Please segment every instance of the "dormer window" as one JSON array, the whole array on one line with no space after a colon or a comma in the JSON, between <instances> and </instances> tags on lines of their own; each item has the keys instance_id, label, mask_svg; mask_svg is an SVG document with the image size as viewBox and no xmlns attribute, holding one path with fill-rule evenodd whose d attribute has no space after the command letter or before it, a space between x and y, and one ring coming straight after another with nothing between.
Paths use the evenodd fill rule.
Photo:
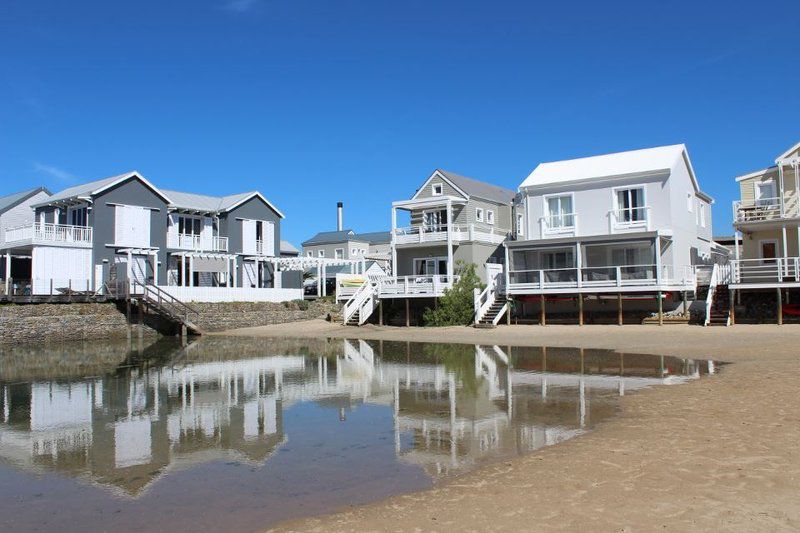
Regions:
<instances>
[{"instance_id":1,"label":"dormer window","mask_svg":"<svg viewBox=\"0 0 800 533\"><path fill-rule=\"evenodd\" d=\"M432 184L432 196L442 196L443 192L443 187L441 183L434 183L436 184Z\"/></svg>"}]
</instances>

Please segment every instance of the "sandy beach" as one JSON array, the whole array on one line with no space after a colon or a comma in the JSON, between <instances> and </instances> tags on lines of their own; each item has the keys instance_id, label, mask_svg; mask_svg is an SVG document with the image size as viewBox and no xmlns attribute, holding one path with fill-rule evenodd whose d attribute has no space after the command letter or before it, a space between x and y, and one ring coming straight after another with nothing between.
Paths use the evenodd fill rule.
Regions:
<instances>
[{"instance_id":1,"label":"sandy beach","mask_svg":"<svg viewBox=\"0 0 800 533\"><path fill-rule=\"evenodd\" d=\"M434 329L377 327L349 328L316 320L223 332L227 335L259 336L336 337L515 345L609 348L633 352L708 358L729 362L717 376L677 387L657 387L622 398L620 415L588 435L513 460L489 466L423 492L397 496L370 505L345 509L336 514L284 523L277 530L307 531L430 530L561 530L638 531L661 530L800 531L800 349L800 331L794 326L759 325L712 329L693 326L512 326L483 331L462 327Z\"/></svg>"}]
</instances>

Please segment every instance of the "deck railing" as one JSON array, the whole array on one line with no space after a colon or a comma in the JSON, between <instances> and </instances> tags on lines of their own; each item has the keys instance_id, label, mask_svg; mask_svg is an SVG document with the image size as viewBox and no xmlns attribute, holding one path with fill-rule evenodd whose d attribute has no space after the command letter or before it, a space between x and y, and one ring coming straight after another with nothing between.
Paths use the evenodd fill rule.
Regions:
<instances>
[{"instance_id":1,"label":"deck railing","mask_svg":"<svg viewBox=\"0 0 800 533\"><path fill-rule=\"evenodd\" d=\"M796 202L789 198L784 198L784 211L782 215L781 210L781 197L772 197L770 198L762 198L751 200L742 200L733 202L734 222L755 222L760 221L775 220L787 217L794 217L798 215L798 206Z\"/></svg>"},{"instance_id":2,"label":"deck railing","mask_svg":"<svg viewBox=\"0 0 800 533\"><path fill-rule=\"evenodd\" d=\"M453 242L474 241L496 244L502 243L510 232L510 230L480 224L456 225L439 224L430 226L414 226L394 229L394 244L414 244L426 242L446 242L448 238L448 231L450 231Z\"/></svg>"},{"instance_id":3,"label":"deck railing","mask_svg":"<svg viewBox=\"0 0 800 533\"><path fill-rule=\"evenodd\" d=\"M800 282L800 258L796 257L761 259L744 259L731 261L731 282L737 284L772 284Z\"/></svg>"},{"instance_id":4,"label":"deck railing","mask_svg":"<svg viewBox=\"0 0 800 533\"><path fill-rule=\"evenodd\" d=\"M186 234L172 233L168 235L168 247L176 249L199 251L228 252L228 238L216 236L209 238L204 238L200 235L192 234Z\"/></svg>"},{"instance_id":5,"label":"deck railing","mask_svg":"<svg viewBox=\"0 0 800 533\"><path fill-rule=\"evenodd\" d=\"M577 231L578 221L578 213L561 213L559 214L549 215L541 217L540 220L542 235L552 235L568 233L573 233Z\"/></svg>"},{"instance_id":6,"label":"deck railing","mask_svg":"<svg viewBox=\"0 0 800 533\"><path fill-rule=\"evenodd\" d=\"M452 279L445 275L420 275L414 276L389 277L382 279L378 282L378 296L385 297L420 296L441 296L446 288L452 287L452 282L457 280L459 277L454 275Z\"/></svg>"},{"instance_id":7,"label":"deck railing","mask_svg":"<svg viewBox=\"0 0 800 533\"><path fill-rule=\"evenodd\" d=\"M512 270L509 274L509 288L512 292L527 290L597 288L625 287L634 286L687 285L696 283L694 269L689 266L676 269L666 265L659 267L653 264L643 265L620 265L596 267Z\"/></svg>"},{"instance_id":8,"label":"deck railing","mask_svg":"<svg viewBox=\"0 0 800 533\"><path fill-rule=\"evenodd\" d=\"M6 243L22 241L41 242L56 242L66 244L92 244L92 228L83 226L68 225L34 222L20 226L6 229L5 238Z\"/></svg>"},{"instance_id":9,"label":"deck railing","mask_svg":"<svg viewBox=\"0 0 800 533\"><path fill-rule=\"evenodd\" d=\"M634 228L650 230L650 216L651 206L641 206L639 207L631 207L612 210L609 213L612 223L612 230L621 230Z\"/></svg>"}]
</instances>

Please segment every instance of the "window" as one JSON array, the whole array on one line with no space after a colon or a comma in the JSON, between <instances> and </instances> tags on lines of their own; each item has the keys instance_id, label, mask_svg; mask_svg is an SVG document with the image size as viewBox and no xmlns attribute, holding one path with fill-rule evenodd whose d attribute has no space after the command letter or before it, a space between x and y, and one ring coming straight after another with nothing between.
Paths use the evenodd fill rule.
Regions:
<instances>
[{"instance_id":1,"label":"window","mask_svg":"<svg viewBox=\"0 0 800 533\"><path fill-rule=\"evenodd\" d=\"M484 210L481 208L476 208L475 215L476 222L483 222L484 220Z\"/></svg>"},{"instance_id":2,"label":"window","mask_svg":"<svg viewBox=\"0 0 800 533\"><path fill-rule=\"evenodd\" d=\"M318 251L318 257L323 258L325 257L325 251L321 249L319 250Z\"/></svg>"},{"instance_id":3,"label":"window","mask_svg":"<svg viewBox=\"0 0 800 533\"><path fill-rule=\"evenodd\" d=\"M618 222L640 222L646 220L646 209L644 203L644 189L640 187L638 188L622 189L616 190L617 214L616 218Z\"/></svg>"},{"instance_id":4,"label":"window","mask_svg":"<svg viewBox=\"0 0 800 533\"><path fill-rule=\"evenodd\" d=\"M335 250L335 259L343 259L344 257L344 249L342 248L338 248L336 249Z\"/></svg>"},{"instance_id":5,"label":"window","mask_svg":"<svg viewBox=\"0 0 800 533\"><path fill-rule=\"evenodd\" d=\"M687 209L689 213L693 212L694 199L694 195L691 193L687 193Z\"/></svg>"},{"instance_id":6,"label":"window","mask_svg":"<svg viewBox=\"0 0 800 533\"><path fill-rule=\"evenodd\" d=\"M429 232L434 231L442 231L446 230L447 220L447 210L438 210L436 211L427 211L423 213L423 222L425 230Z\"/></svg>"},{"instance_id":7,"label":"window","mask_svg":"<svg viewBox=\"0 0 800 533\"><path fill-rule=\"evenodd\" d=\"M761 206L769 206L777 204L777 196L776 185L773 180L768 180L770 181L758 182L755 186L755 191L756 205Z\"/></svg>"},{"instance_id":8,"label":"window","mask_svg":"<svg viewBox=\"0 0 800 533\"><path fill-rule=\"evenodd\" d=\"M486 213L486 219L488 224L490 225L494 225L494 212L491 210L487 210Z\"/></svg>"},{"instance_id":9,"label":"window","mask_svg":"<svg viewBox=\"0 0 800 533\"><path fill-rule=\"evenodd\" d=\"M187 216L178 216L178 232L182 235L200 235L201 233L202 222L200 218Z\"/></svg>"},{"instance_id":10,"label":"window","mask_svg":"<svg viewBox=\"0 0 800 533\"><path fill-rule=\"evenodd\" d=\"M523 214L517 214L516 219L516 231L517 235L523 235L524 233L523 229L524 225L524 218Z\"/></svg>"},{"instance_id":11,"label":"window","mask_svg":"<svg viewBox=\"0 0 800 533\"><path fill-rule=\"evenodd\" d=\"M85 207L81 208L73 209L70 212L70 220L69 224L75 226L79 226L86 227L88 224L88 209Z\"/></svg>"},{"instance_id":12,"label":"window","mask_svg":"<svg viewBox=\"0 0 800 533\"><path fill-rule=\"evenodd\" d=\"M307 251L307 257L313 257L313 252L311 251Z\"/></svg>"},{"instance_id":13,"label":"window","mask_svg":"<svg viewBox=\"0 0 800 533\"><path fill-rule=\"evenodd\" d=\"M706 227L706 204L702 203L703 202L698 202L698 207L699 225L704 228Z\"/></svg>"},{"instance_id":14,"label":"window","mask_svg":"<svg viewBox=\"0 0 800 533\"><path fill-rule=\"evenodd\" d=\"M435 183L437 184L432 184L432 196L441 196L443 193L443 187L441 183Z\"/></svg>"},{"instance_id":15,"label":"window","mask_svg":"<svg viewBox=\"0 0 800 533\"><path fill-rule=\"evenodd\" d=\"M436 257L432 258L424 258L414 259L414 269L415 275L423 276L444 275L447 273L447 263L445 257Z\"/></svg>"},{"instance_id":16,"label":"window","mask_svg":"<svg viewBox=\"0 0 800 533\"><path fill-rule=\"evenodd\" d=\"M570 228L574 227L574 217L572 199L572 195L563 195L559 196L546 197L546 202L547 224L549 228Z\"/></svg>"}]
</instances>

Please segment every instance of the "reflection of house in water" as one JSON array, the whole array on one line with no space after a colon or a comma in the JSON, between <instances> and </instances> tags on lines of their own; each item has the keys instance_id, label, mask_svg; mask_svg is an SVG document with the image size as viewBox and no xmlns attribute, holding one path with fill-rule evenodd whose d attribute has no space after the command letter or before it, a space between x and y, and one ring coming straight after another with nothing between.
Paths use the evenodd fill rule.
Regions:
<instances>
[{"instance_id":1,"label":"reflection of house in water","mask_svg":"<svg viewBox=\"0 0 800 533\"><path fill-rule=\"evenodd\" d=\"M0 427L0 458L24 469L61 472L117 489L120 493L136 496L165 472L215 460L238 460L262 465L287 438L283 428L283 411L298 402L315 402L345 420L348 410L363 402L387 407L386 418L394 421L395 451L401 460L418 465L434 476L464 471L479 463L551 445L580 434L591 425L613 414L618 396L641 387L696 378L701 370L694 361L589 350L438 345L353 341L309 347L287 347L285 352L311 355L263 355L253 344L243 347L209 339L179 350L168 365L122 366L100 378L7 379L15 370L4 366L0 381L2 416ZM219 354L234 353L239 359L221 359Z\"/></svg>"}]
</instances>

